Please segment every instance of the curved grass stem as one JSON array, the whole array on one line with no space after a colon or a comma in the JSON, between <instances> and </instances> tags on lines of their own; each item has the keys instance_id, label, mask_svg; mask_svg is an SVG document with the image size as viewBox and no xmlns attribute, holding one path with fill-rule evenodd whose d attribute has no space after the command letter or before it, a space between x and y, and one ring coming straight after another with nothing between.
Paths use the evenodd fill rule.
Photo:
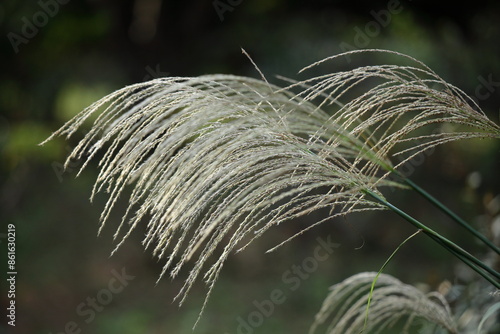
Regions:
<instances>
[{"instance_id":1,"label":"curved grass stem","mask_svg":"<svg viewBox=\"0 0 500 334\"><path fill-rule=\"evenodd\" d=\"M439 209L457 223L463 227L481 241L498 254L500 255L500 248L495 245L487 238L476 230L442 203L412 181L398 173L396 174L401 177L404 182L408 185L414 190L428 200Z\"/></svg>"},{"instance_id":2,"label":"curved grass stem","mask_svg":"<svg viewBox=\"0 0 500 334\"><path fill-rule=\"evenodd\" d=\"M487 280L496 288L500 288L500 274L488 266L454 243L428 227L402 210L388 202L377 194L369 190L365 190L365 193L369 195L379 202L393 211L402 217L416 227L420 229L427 235L446 249Z\"/></svg>"},{"instance_id":3,"label":"curved grass stem","mask_svg":"<svg viewBox=\"0 0 500 334\"><path fill-rule=\"evenodd\" d=\"M371 285L366 308L364 324L363 328L361 332L361 333L365 332L366 329L368 324L369 312L372 298L375 286L378 279L381 274L384 270L385 268L392 259L403 245L405 244L411 239L422 231L423 230L419 229L410 236L405 239L391 254L387 260L383 264L373 280Z\"/></svg>"}]
</instances>

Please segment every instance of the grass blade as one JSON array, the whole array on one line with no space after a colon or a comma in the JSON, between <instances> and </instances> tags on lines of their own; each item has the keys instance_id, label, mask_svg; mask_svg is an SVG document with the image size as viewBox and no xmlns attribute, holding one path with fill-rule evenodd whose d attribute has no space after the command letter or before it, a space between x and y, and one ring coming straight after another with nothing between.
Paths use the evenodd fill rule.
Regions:
<instances>
[{"instance_id":1,"label":"grass blade","mask_svg":"<svg viewBox=\"0 0 500 334\"><path fill-rule=\"evenodd\" d=\"M380 275L388 264L403 245L409 241L411 239L422 231L421 228L414 233L405 239L392 253L389 257L384 263L376 275L371 285L371 286L366 307L365 319L363 328L361 332L362 333L364 332L367 327L369 311L375 285Z\"/></svg>"}]
</instances>

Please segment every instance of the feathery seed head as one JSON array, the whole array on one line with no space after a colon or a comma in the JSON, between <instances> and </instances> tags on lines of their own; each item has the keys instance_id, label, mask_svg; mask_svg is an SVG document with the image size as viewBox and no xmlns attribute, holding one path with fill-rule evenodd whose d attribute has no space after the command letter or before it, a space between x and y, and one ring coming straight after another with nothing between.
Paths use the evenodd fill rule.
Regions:
<instances>
[{"instance_id":1,"label":"feathery seed head","mask_svg":"<svg viewBox=\"0 0 500 334\"><path fill-rule=\"evenodd\" d=\"M286 89L274 86L265 81L230 75L212 75L184 78L177 77L156 79L126 87L110 94L85 109L46 140L62 135L71 136L91 115L98 113L90 130L70 154L68 160L86 158L82 168L100 151L99 173L91 195L105 190L110 195L101 215L101 228L105 225L110 213L126 186L132 184L129 205L115 234L119 247L141 221L146 221L148 231L143 243L156 256L167 259L162 274L177 275L189 259L196 258L187 280L179 295L182 302L197 278L202 274L211 291L226 258L232 251L243 248L271 227L321 208L329 208L333 216L368 209L381 209L380 205L365 198L365 190L378 192L379 187L400 185L384 178L395 168L390 160L394 154L406 154L406 159L436 145L461 138L490 137L500 138L500 129L469 101L460 90L445 82L423 64L407 56L415 66L367 66L292 83ZM468 126L474 131L424 132L426 128L444 123ZM356 93L369 80L375 80L364 92ZM211 256L218 246L222 253L210 263ZM351 99L341 104L344 97Z\"/></svg>"}]
</instances>

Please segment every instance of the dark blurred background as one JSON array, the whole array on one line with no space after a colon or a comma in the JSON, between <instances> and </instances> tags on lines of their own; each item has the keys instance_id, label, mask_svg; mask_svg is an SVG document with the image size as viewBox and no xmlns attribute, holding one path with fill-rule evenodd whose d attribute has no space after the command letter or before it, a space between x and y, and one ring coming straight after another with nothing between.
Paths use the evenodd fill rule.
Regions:
<instances>
[{"instance_id":1,"label":"dark blurred background","mask_svg":"<svg viewBox=\"0 0 500 334\"><path fill-rule=\"evenodd\" d=\"M173 281L167 277L155 284L163 266L140 246L144 230L137 230L114 256L108 257L115 245L111 235L125 202L121 203L100 237L96 237L105 196L98 196L92 205L88 200L98 167L93 163L76 179L79 162L74 162L64 174L61 168L66 156L82 134L68 140L57 139L41 147L37 145L85 106L120 87L162 76L193 76L211 73L227 73L259 77L253 66L240 50L244 47L269 80L277 83L276 74L294 78L299 69L315 61L349 49L382 48L406 53L426 63L446 80L476 99L491 119L500 122L500 2L492 1L441 3L433 1L371 1L197 0L180 1L160 0L59 0L23 1L3 0L0 4L0 70L0 191L2 278L6 272L6 225L16 225L16 286L17 324L13 329L2 319L0 331L23 333L125 333L189 333L203 304L206 289L200 281L181 308L172 300L181 287L185 273ZM309 222L290 223L274 229L242 253L232 256L226 265L194 333L238 333L267 333L305 333L318 310L329 286L360 271L377 271L396 246L415 230L391 213L371 213L334 219L310 231L270 255L263 252L305 227ZM440 148L408 168L408 174L491 238L500 231L500 143L488 140L455 143ZM435 290L444 279L457 284L475 276L461 269L456 260L420 235L403 247L385 271L410 284L421 282ZM387 194L388 198L478 255L484 255L484 250L433 208L413 194L406 191ZM318 245L318 237L340 244L332 255L299 281L293 292L286 278L294 266L302 266ZM259 305L277 289L283 292L285 300L261 320L256 314ZM122 271L131 277L119 292L110 294L110 282ZM8 301L3 278L0 302L4 311ZM310 222L323 217L321 212L309 217ZM323 68L328 71L336 70L333 63ZM91 298L97 298L98 305L91 307ZM366 61L358 57L352 65ZM241 320L252 323L245 329Z\"/></svg>"}]
</instances>

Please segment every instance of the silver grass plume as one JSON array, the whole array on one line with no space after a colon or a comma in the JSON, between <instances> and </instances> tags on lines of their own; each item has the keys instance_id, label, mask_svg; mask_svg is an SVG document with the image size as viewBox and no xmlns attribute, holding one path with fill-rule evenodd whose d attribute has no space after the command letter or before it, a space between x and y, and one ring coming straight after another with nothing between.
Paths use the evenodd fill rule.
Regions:
<instances>
[{"instance_id":1,"label":"silver grass plume","mask_svg":"<svg viewBox=\"0 0 500 334\"><path fill-rule=\"evenodd\" d=\"M456 321L451 314L448 304L442 295L437 292L433 292L426 294L414 287L403 283L394 277L381 273L373 291L367 322L365 327L366 306L372 283L377 276L377 272L363 272L350 277L332 287L315 319L309 333L316 333L319 326L328 323L326 334L338 334L381 333L394 326L399 321L404 322L402 333L421 333L416 329L426 325L426 333L431 332L430 327L446 329L448 333L457 333Z\"/></svg>"},{"instance_id":2,"label":"silver grass plume","mask_svg":"<svg viewBox=\"0 0 500 334\"><path fill-rule=\"evenodd\" d=\"M91 198L99 191L104 190L111 194L101 216L102 228L118 198L127 184L135 182L126 212L114 236L121 239L118 248L142 219L147 220L148 232L143 242L146 248L153 247L153 254L161 258L168 257L161 276L171 267L170 276L176 276L186 262L198 252L197 258L180 294L181 302L219 244L223 251L204 273L203 277L211 290L226 258L237 245L244 246L272 226L321 208L330 208L333 215L380 207L364 199L361 189L371 189L373 181L357 171L349 160L360 155L358 148L363 144L354 138L351 144L348 134L334 124L329 125L330 136L340 136L344 138L328 145L311 142L307 135L327 121L328 116L307 104L299 106L290 95L259 80L234 76L217 75L192 78L165 78L126 87L107 96L89 107L51 136L71 135L94 113L103 108L92 128L67 159L86 159L82 170L97 152L108 145L99 163L100 170ZM318 155L319 150L328 150L328 154ZM345 209L334 214L336 207Z\"/></svg>"},{"instance_id":3,"label":"silver grass plume","mask_svg":"<svg viewBox=\"0 0 500 334\"><path fill-rule=\"evenodd\" d=\"M161 276L168 271L173 278L192 257L194 262L179 296L181 305L195 280L201 275L208 286L207 300L225 260L232 251L242 249L271 227L322 208L330 208L330 215L321 221L311 223L310 228L335 216L363 210L381 209L381 205L365 198L365 191L378 193L381 186L400 186L384 177L394 168L389 155L409 153L407 159L417 152L454 139L500 137L500 129L458 89L446 83L423 64L411 58L417 66L367 66L292 83L284 89L262 80L227 75L163 78L128 86L112 93L86 108L45 141L61 135L71 136L94 114L98 114L90 130L73 150L68 159L86 159L80 171L101 151L99 174L93 189L91 199L102 190L110 194L101 216L101 230L126 185L133 184L128 207L114 235L119 247L141 221L148 225L143 245L153 249L153 255L166 260ZM339 103L353 88L372 78L383 81L344 104ZM474 131L420 132L421 128L444 123L468 126ZM419 144L398 149L396 145L415 141ZM219 252L213 262L208 261L217 248Z\"/></svg>"},{"instance_id":4,"label":"silver grass plume","mask_svg":"<svg viewBox=\"0 0 500 334\"><path fill-rule=\"evenodd\" d=\"M373 175L381 168L392 171L423 151L431 149L440 144L460 139L485 138L500 138L500 127L488 118L475 101L458 88L446 82L427 66L414 58L397 52L384 50L357 50L326 58L304 68L300 72L304 72L325 62L338 60L345 56L351 56L364 53L379 53L383 55L395 55L408 61L414 65L379 65L361 66L353 69L331 73L308 79L290 85L287 89L300 86L302 90L298 95L305 101L314 101L319 109L331 105L341 105L330 114L329 123L334 123L349 131L352 135L364 142L379 160L374 159L362 170L364 174ZM378 163L389 160L390 156L402 156L395 167ZM347 104L340 103L347 98Z\"/></svg>"}]
</instances>

